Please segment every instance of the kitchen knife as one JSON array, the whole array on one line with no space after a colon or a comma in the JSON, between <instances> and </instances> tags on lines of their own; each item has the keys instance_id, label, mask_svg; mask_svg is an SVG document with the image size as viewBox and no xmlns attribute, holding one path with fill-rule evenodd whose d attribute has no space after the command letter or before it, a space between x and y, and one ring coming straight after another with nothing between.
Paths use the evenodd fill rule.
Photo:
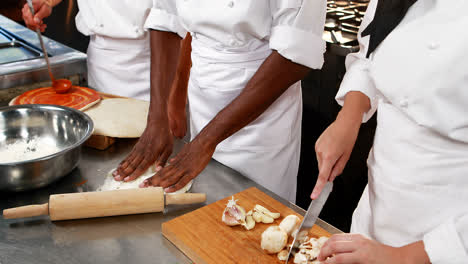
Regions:
<instances>
[{"instance_id":1,"label":"kitchen knife","mask_svg":"<svg viewBox=\"0 0 468 264\"><path fill-rule=\"evenodd\" d=\"M293 250L297 249L299 246L295 246L296 240L300 232L306 230L307 232L312 228L316 221L322 209L332 190L333 186L333 182L327 182L318 198L312 201L311 202L306 213L302 222L299 228L299 230L294 238L292 245L290 249L285 263L288 263L289 258Z\"/></svg>"},{"instance_id":2,"label":"kitchen knife","mask_svg":"<svg viewBox=\"0 0 468 264\"><path fill-rule=\"evenodd\" d=\"M47 66L49 75L53 83L55 80L52 73L50 64L47 51L43 40L42 35L39 29L38 27L36 30L44 56ZM32 2L32 0L27 0L27 2L33 18L35 14Z\"/></svg>"},{"instance_id":3,"label":"kitchen knife","mask_svg":"<svg viewBox=\"0 0 468 264\"><path fill-rule=\"evenodd\" d=\"M89 218L111 216L159 212L163 211L166 205L173 204L192 204L206 202L206 194L200 193L164 194L163 187L149 187L151 188L117 190L109 191L59 194L50 196L49 203L25 206L3 210L3 219L13 219L44 215L50 215L50 220L63 220Z\"/></svg>"}]
</instances>

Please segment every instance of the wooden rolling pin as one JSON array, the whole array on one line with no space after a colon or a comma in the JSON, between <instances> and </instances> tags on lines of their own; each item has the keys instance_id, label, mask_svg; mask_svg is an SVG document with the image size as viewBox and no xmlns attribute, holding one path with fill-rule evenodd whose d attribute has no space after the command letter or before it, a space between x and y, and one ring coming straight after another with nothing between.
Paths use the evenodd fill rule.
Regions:
<instances>
[{"instance_id":1,"label":"wooden rolling pin","mask_svg":"<svg viewBox=\"0 0 468 264\"><path fill-rule=\"evenodd\" d=\"M30 217L44 215L50 215L50 220L63 220L89 218L110 216L134 214L158 212L163 211L165 206L171 204L192 204L206 202L206 194L200 193L164 194L162 187L153 187L151 188L117 190L111 191L76 193L51 195L48 203L37 205L32 205L13 208L4 210L2 215L6 219L10 219Z\"/></svg>"}]
</instances>

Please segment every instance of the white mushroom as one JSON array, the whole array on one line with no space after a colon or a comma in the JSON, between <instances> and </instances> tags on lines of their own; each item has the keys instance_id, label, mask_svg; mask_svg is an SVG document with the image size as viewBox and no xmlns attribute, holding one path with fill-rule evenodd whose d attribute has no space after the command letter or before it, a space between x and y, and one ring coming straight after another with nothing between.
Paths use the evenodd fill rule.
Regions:
<instances>
[{"instance_id":1,"label":"white mushroom","mask_svg":"<svg viewBox=\"0 0 468 264\"><path fill-rule=\"evenodd\" d=\"M302 231L297 234L297 239L295 240L302 244L303 243L308 240L308 232L305 230Z\"/></svg>"},{"instance_id":2,"label":"white mushroom","mask_svg":"<svg viewBox=\"0 0 468 264\"><path fill-rule=\"evenodd\" d=\"M315 248L315 247L319 247L319 244L317 239L315 238L310 238L309 243L311 246Z\"/></svg>"},{"instance_id":3,"label":"white mushroom","mask_svg":"<svg viewBox=\"0 0 468 264\"><path fill-rule=\"evenodd\" d=\"M317 242L319 247L321 248L325 243L328 239L328 237L323 236L321 237L317 240Z\"/></svg>"},{"instance_id":4,"label":"white mushroom","mask_svg":"<svg viewBox=\"0 0 468 264\"><path fill-rule=\"evenodd\" d=\"M295 215L287 215L282 221L279 226L285 231L286 231L288 235L291 235L295 230L299 228L301 222L299 217Z\"/></svg>"},{"instance_id":5,"label":"white mushroom","mask_svg":"<svg viewBox=\"0 0 468 264\"><path fill-rule=\"evenodd\" d=\"M262 233L261 240L261 248L267 252L269 254L274 254L280 252L286 245L288 240L288 236L287 233L278 226L270 226Z\"/></svg>"},{"instance_id":6,"label":"white mushroom","mask_svg":"<svg viewBox=\"0 0 468 264\"><path fill-rule=\"evenodd\" d=\"M320 252L320 248L316 248L318 247L314 248L308 251L308 253L310 257L312 260L317 258Z\"/></svg>"},{"instance_id":7,"label":"white mushroom","mask_svg":"<svg viewBox=\"0 0 468 264\"><path fill-rule=\"evenodd\" d=\"M307 263L307 262L309 259L307 255L299 253L297 253L294 258L294 263L298 264Z\"/></svg>"}]
</instances>

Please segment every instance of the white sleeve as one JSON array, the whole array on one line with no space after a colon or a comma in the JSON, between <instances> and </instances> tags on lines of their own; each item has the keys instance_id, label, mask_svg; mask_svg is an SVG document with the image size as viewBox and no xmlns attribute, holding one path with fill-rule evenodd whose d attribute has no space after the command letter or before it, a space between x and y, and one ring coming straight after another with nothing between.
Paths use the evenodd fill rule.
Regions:
<instances>
[{"instance_id":1,"label":"white sleeve","mask_svg":"<svg viewBox=\"0 0 468 264\"><path fill-rule=\"evenodd\" d=\"M172 32L177 33L180 37L184 38L187 32L182 25L177 10L176 1L172 0L153 0L153 5L147 18L144 25L145 29L152 29L156 30Z\"/></svg>"},{"instance_id":2,"label":"white sleeve","mask_svg":"<svg viewBox=\"0 0 468 264\"><path fill-rule=\"evenodd\" d=\"M424 235L423 242L424 242L425 250L429 257L432 264L464 264L468 263L468 214L465 214L458 217L450 218L440 225L428 233Z\"/></svg>"},{"instance_id":3,"label":"white sleeve","mask_svg":"<svg viewBox=\"0 0 468 264\"><path fill-rule=\"evenodd\" d=\"M372 80L369 75L369 60L366 56L368 50L369 40L369 36L362 37L361 34L364 29L368 26L373 19L377 5L378 0L371 0L369 4L359 30L358 39L360 48L359 52L350 54L346 58L346 73L341 83L340 88L336 96L336 100L338 104L343 105L346 94L352 91L359 91L366 95L369 99L371 104L371 108L363 117L363 122L367 122L375 112L377 108L376 88Z\"/></svg>"},{"instance_id":4,"label":"white sleeve","mask_svg":"<svg viewBox=\"0 0 468 264\"><path fill-rule=\"evenodd\" d=\"M324 61L323 55L326 48L325 42L322 38L324 27L326 12L326 0L270 0L273 20L270 38L270 45L271 49L277 50L282 56L292 61L314 69L320 69Z\"/></svg>"}]
</instances>

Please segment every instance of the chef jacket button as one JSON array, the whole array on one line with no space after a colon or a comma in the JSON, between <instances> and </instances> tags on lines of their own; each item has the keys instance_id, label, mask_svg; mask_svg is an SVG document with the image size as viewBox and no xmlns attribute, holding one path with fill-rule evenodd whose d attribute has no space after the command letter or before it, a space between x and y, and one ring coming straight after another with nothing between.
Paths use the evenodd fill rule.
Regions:
<instances>
[{"instance_id":1,"label":"chef jacket button","mask_svg":"<svg viewBox=\"0 0 468 264\"><path fill-rule=\"evenodd\" d=\"M400 105L400 107L406 108L408 105L408 101L405 97L404 99L401 99L399 103Z\"/></svg>"},{"instance_id":2,"label":"chef jacket button","mask_svg":"<svg viewBox=\"0 0 468 264\"><path fill-rule=\"evenodd\" d=\"M439 44L435 42L431 42L428 46L429 49L434 50L438 49L439 48Z\"/></svg>"},{"instance_id":3,"label":"chef jacket button","mask_svg":"<svg viewBox=\"0 0 468 264\"><path fill-rule=\"evenodd\" d=\"M228 4L228 5L231 9L234 5L234 2L232 1L231 0Z\"/></svg>"},{"instance_id":4,"label":"chef jacket button","mask_svg":"<svg viewBox=\"0 0 468 264\"><path fill-rule=\"evenodd\" d=\"M105 26L102 24L99 25L101 28Z\"/></svg>"}]
</instances>

